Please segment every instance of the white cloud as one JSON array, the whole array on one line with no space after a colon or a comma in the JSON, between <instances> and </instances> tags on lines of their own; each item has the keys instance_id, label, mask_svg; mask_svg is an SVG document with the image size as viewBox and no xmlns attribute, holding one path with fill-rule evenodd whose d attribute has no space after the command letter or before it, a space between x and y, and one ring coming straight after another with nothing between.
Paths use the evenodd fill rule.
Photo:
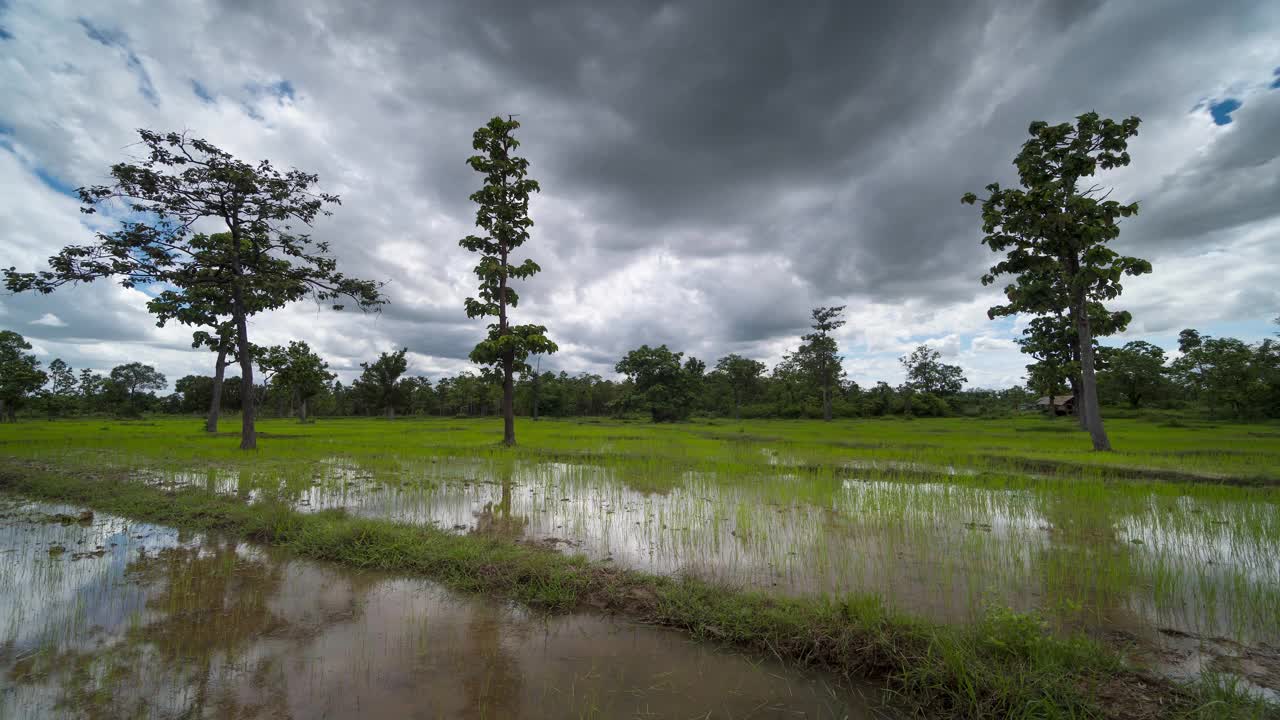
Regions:
<instances>
[{"instance_id":1,"label":"white cloud","mask_svg":"<svg viewBox=\"0 0 1280 720\"><path fill-rule=\"evenodd\" d=\"M45 313L38 319L30 321L30 325L40 325L50 327L66 327L67 324L56 315L51 313Z\"/></svg>"}]
</instances>

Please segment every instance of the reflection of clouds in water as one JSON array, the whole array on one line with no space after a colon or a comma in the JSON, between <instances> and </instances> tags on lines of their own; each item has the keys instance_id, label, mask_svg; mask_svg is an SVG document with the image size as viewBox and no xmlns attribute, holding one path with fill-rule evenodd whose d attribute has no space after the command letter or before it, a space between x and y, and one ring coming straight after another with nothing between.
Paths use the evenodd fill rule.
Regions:
<instances>
[{"instance_id":1,"label":"reflection of clouds in water","mask_svg":"<svg viewBox=\"0 0 1280 720\"><path fill-rule=\"evenodd\" d=\"M113 516L97 516L91 524L40 521L48 514L78 515L80 507L38 503L19 503L6 508L0 522L0 580L0 608L5 608L0 629L0 643L12 643L20 654L70 629L76 631L97 626L110 627L141 609L144 597L125 578L126 566L139 554L177 545L178 531L129 521ZM74 559L78 554L95 552L101 548L103 556ZM56 545L66 549L61 555L51 556L49 548Z\"/></svg>"},{"instance_id":2,"label":"reflection of clouds in water","mask_svg":"<svg viewBox=\"0 0 1280 720\"><path fill-rule=\"evenodd\" d=\"M431 583L288 559L284 554L233 543L174 543L177 534L167 533L170 545L130 554L129 582L103 582L92 603L116 607L127 597L134 612L103 616L102 627L94 631L76 621L76 593L40 597L31 613L0 616L0 628L11 634L10 623L38 612L56 632L48 637L40 677L29 677L9 666L25 656L0 654L0 676L15 680L0 696L1 717L63 716L89 701L99 715L281 717L507 717L556 718L583 713L630 717L642 713L742 716L753 713L814 717L871 717L860 691L835 687L830 678L808 676L769 662L723 653L673 632L603 617L579 616L546 617L503 604L452 595ZM47 526L24 522L4 525L0 551L17 549L9 576L40 580L44 561L29 549ZM105 577L104 567L124 571L112 556L83 559L84 579ZM110 537L110 529L124 526L117 518L99 517L102 529L80 528L94 537Z\"/></svg>"},{"instance_id":3,"label":"reflection of clouds in water","mask_svg":"<svg viewBox=\"0 0 1280 720\"><path fill-rule=\"evenodd\" d=\"M625 567L666 574L689 573L750 588L799 593L877 593L891 606L943 621L964 621L986 603L1054 611L1065 601L1083 602L1104 615L1122 605L1150 620L1196 631L1252 626L1256 632L1280 611L1279 525L1274 504L1240 505L1151 496L1077 494L1065 487L1001 489L956 482L858 480L783 468L791 460L772 448L757 449L779 466L740 477L640 463L618 467L571 463L498 462L480 458L437 458L427 463L383 458L375 466L336 456L289 477L210 473L166 476L163 481L198 485L245 497L280 494L304 512L339 507L357 515L437 526L446 530L522 536ZM911 464L880 463L877 469L908 473Z\"/></svg>"},{"instance_id":4,"label":"reflection of clouds in water","mask_svg":"<svg viewBox=\"0 0 1280 720\"><path fill-rule=\"evenodd\" d=\"M1158 602L1149 593L1133 593L1128 603L1131 610L1147 618L1152 625L1167 626L1198 635L1231 637L1237 640L1276 642L1280 631L1275 620L1280 609L1280 555L1274 543L1260 542L1260 538L1280 538L1280 507L1270 503L1207 502L1184 496L1161 502L1154 498L1139 511L1119 517L1114 525L1118 541L1126 544L1131 561L1147 575L1158 579L1153 592L1173 596L1177 601Z\"/></svg>"}]
</instances>

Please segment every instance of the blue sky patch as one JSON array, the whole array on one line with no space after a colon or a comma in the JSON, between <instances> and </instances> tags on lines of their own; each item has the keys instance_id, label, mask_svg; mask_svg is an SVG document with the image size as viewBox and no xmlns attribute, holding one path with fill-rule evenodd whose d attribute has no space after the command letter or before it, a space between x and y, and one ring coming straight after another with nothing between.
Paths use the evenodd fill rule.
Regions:
<instances>
[{"instance_id":1,"label":"blue sky patch","mask_svg":"<svg viewBox=\"0 0 1280 720\"><path fill-rule=\"evenodd\" d=\"M281 100L287 99L291 101L295 100L295 89L291 82L287 80L282 80L267 86L267 90L278 97Z\"/></svg>"},{"instance_id":2,"label":"blue sky patch","mask_svg":"<svg viewBox=\"0 0 1280 720\"><path fill-rule=\"evenodd\" d=\"M206 103L211 103L214 101L214 97L201 83L196 80L192 79L191 83L194 94Z\"/></svg>"},{"instance_id":3,"label":"blue sky patch","mask_svg":"<svg viewBox=\"0 0 1280 720\"><path fill-rule=\"evenodd\" d=\"M276 82L263 84L250 84L245 87L250 93L256 97L272 97L282 102L286 99L290 101L295 100L296 90L292 83L286 79L282 79Z\"/></svg>"},{"instance_id":4,"label":"blue sky patch","mask_svg":"<svg viewBox=\"0 0 1280 720\"><path fill-rule=\"evenodd\" d=\"M138 79L139 91L153 106L158 106L159 99L151 80L140 60L130 47L127 35L123 32L99 27L84 18L80 18L76 21L85 30L86 36L104 46L119 50L124 54L126 65L132 74Z\"/></svg>"},{"instance_id":5,"label":"blue sky patch","mask_svg":"<svg viewBox=\"0 0 1280 720\"><path fill-rule=\"evenodd\" d=\"M0 25L0 40L8 40L13 38L13 35L4 27Z\"/></svg>"},{"instance_id":6,"label":"blue sky patch","mask_svg":"<svg viewBox=\"0 0 1280 720\"><path fill-rule=\"evenodd\" d=\"M1271 89L1280 89L1280 66L1273 71L1274 79L1270 86Z\"/></svg>"},{"instance_id":7,"label":"blue sky patch","mask_svg":"<svg viewBox=\"0 0 1280 720\"><path fill-rule=\"evenodd\" d=\"M57 192L64 195L78 199L75 188L69 185L44 169L37 167L33 171L45 185Z\"/></svg>"},{"instance_id":8,"label":"blue sky patch","mask_svg":"<svg viewBox=\"0 0 1280 720\"><path fill-rule=\"evenodd\" d=\"M1209 110L1215 124L1220 126L1230 124L1232 121L1231 114L1242 106L1242 102L1234 98L1227 98L1210 103Z\"/></svg>"}]
</instances>

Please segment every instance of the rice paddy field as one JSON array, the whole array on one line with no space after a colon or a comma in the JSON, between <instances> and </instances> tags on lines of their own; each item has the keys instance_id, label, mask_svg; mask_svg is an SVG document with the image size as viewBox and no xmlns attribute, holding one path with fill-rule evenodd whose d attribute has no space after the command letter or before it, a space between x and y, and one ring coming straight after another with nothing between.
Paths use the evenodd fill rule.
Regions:
<instances>
[{"instance_id":1,"label":"rice paddy field","mask_svg":"<svg viewBox=\"0 0 1280 720\"><path fill-rule=\"evenodd\" d=\"M264 421L259 452L241 453L234 432L210 436L196 419L32 422L0 426L0 716L118 717L407 717L890 717L904 715L1059 717L1273 717L1280 697L1280 426L1134 418L1108 421L1116 453L1098 454L1070 420L711 421L666 425L612 420L519 422L519 447L501 449L499 421L449 419Z\"/></svg>"}]
</instances>

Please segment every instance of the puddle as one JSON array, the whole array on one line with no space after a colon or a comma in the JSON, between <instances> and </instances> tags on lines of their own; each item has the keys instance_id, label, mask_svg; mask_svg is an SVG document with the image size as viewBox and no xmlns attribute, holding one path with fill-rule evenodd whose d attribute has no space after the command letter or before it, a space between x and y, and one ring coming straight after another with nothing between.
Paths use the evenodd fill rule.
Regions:
<instances>
[{"instance_id":1,"label":"puddle","mask_svg":"<svg viewBox=\"0 0 1280 720\"><path fill-rule=\"evenodd\" d=\"M631 568L666 574L687 573L752 589L791 594L877 593L888 606L941 622L968 622L990 604L1043 613L1057 627L1083 630L1103 639L1134 638L1146 647L1167 649L1170 670L1218 661L1232 653L1216 640L1170 647L1170 630L1188 637L1224 640L1257 655L1280 645L1280 509L1276 503L1198 499L1166 493L1145 494L1087 484L1028 489L1001 489L963 483L842 479L830 473L790 473L776 467L758 475L725 477L708 472L679 472L644 466L621 468L569 463L499 463L460 459L370 468L335 458L285 478L218 474L153 476L150 481L176 485L193 484L251 499L265 493L281 497L303 511L341 507L355 514L436 526L459 533L495 533Z\"/></svg>"},{"instance_id":2,"label":"puddle","mask_svg":"<svg viewBox=\"0 0 1280 720\"><path fill-rule=\"evenodd\" d=\"M678 633L599 615L545 617L500 603L458 597L430 583L291 559L274 551L101 515L82 522L50 522L48 515L79 513L82 509L0 498L0 717L181 717L198 718L359 717L382 718L745 717L862 718L885 717L871 702L877 692L693 642Z\"/></svg>"}]
</instances>

